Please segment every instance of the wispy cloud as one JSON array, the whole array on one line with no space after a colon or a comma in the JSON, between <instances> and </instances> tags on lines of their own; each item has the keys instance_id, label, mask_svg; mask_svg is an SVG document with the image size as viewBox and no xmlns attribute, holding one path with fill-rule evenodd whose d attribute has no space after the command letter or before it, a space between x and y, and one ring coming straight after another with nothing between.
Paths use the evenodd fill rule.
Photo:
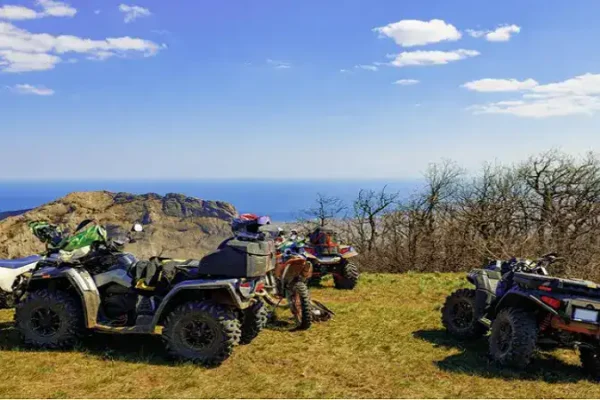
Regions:
<instances>
[{"instance_id":1,"label":"wispy cloud","mask_svg":"<svg viewBox=\"0 0 600 400\"><path fill-rule=\"evenodd\" d=\"M275 60L271 59L266 59L267 63L271 65L276 69L288 69L292 68L292 67L291 63L288 62Z\"/></svg>"},{"instance_id":2,"label":"wispy cloud","mask_svg":"<svg viewBox=\"0 0 600 400\"><path fill-rule=\"evenodd\" d=\"M564 81L547 84L538 84L534 79L528 79L520 82L512 79L504 80L479 80L487 82L505 82L491 86L487 83L485 85L479 84L479 91L508 91L510 90L489 90L490 87L502 88L509 88L513 91L520 91L524 92L520 98L482 104L473 105L467 109L477 114L507 114L521 117L540 118L581 114L592 115L600 110L600 74L587 73ZM469 88L468 83L463 87Z\"/></svg>"},{"instance_id":3,"label":"wispy cloud","mask_svg":"<svg viewBox=\"0 0 600 400\"><path fill-rule=\"evenodd\" d=\"M14 93L24 95L50 96L55 94L54 90L47 88L43 86L36 86L28 84L18 84L13 86L7 87Z\"/></svg>"},{"instance_id":4,"label":"wispy cloud","mask_svg":"<svg viewBox=\"0 0 600 400\"><path fill-rule=\"evenodd\" d=\"M119 9L124 15L124 22L129 23L134 21L139 18L148 17L151 15L150 10L146 8L134 5L119 4Z\"/></svg>"},{"instance_id":5,"label":"wispy cloud","mask_svg":"<svg viewBox=\"0 0 600 400\"><path fill-rule=\"evenodd\" d=\"M97 40L69 35L56 36L45 33L33 33L15 26L10 23L0 21L0 71L9 72L20 72L50 70L62 61L62 56L67 53L79 54L96 59L105 59L117 56L122 57L132 54L139 54L145 56L151 56L157 54L162 48L167 47L147 40L129 37L108 38Z\"/></svg>"},{"instance_id":6,"label":"wispy cloud","mask_svg":"<svg viewBox=\"0 0 600 400\"><path fill-rule=\"evenodd\" d=\"M471 36L477 38L484 37L487 41L494 42L505 42L510 40L513 35L520 33L521 27L513 24L511 25L503 25L498 27L494 30L477 30L467 29L466 32Z\"/></svg>"},{"instance_id":7,"label":"wispy cloud","mask_svg":"<svg viewBox=\"0 0 600 400\"><path fill-rule=\"evenodd\" d=\"M373 65L357 65L353 68L358 69L365 70L374 72L378 71L379 68L377 66Z\"/></svg>"},{"instance_id":8,"label":"wispy cloud","mask_svg":"<svg viewBox=\"0 0 600 400\"><path fill-rule=\"evenodd\" d=\"M538 82L532 79L528 79L521 81L514 79L496 79L486 78L465 83L461 86L472 91L485 92L504 92L519 91L531 89L537 86Z\"/></svg>"},{"instance_id":9,"label":"wispy cloud","mask_svg":"<svg viewBox=\"0 0 600 400\"><path fill-rule=\"evenodd\" d=\"M420 83L420 81L419 80L411 79L401 79L394 82L393 83L393 84L403 86L407 86L414 85Z\"/></svg>"},{"instance_id":10,"label":"wispy cloud","mask_svg":"<svg viewBox=\"0 0 600 400\"><path fill-rule=\"evenodd\" d=\"M457 49L459 50L447 51L414 51L404 52L394 55L388 55L388 57L393 59L390 64L395 67L424 66L441 65L473 57L480 55L479 51L473 50Z\"/></svg>"}]
</instances>

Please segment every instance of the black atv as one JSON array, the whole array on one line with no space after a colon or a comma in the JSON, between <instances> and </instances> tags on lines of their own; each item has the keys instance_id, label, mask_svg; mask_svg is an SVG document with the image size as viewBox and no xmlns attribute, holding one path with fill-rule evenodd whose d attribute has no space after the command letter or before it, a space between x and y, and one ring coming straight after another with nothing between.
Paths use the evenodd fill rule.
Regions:
<instances>
[{"instance_id":1,"label":"black atv","mask_svg":"<svg viewBox=\"0 0 600 400\"><path fill-rule=\"evenodd\" d=\"M556 254L548 254L535 261L514 258L508 261L496 261L481 269L473 269L466 278L474 285L476 289L461 289L448 296L442 310L442 323L449 333L461 339L474 339L482 336L490 330L489 345L490 356L500 365L521 368L528 366L535 349L568 348L579 349L583 368L596 379L600 379L600 287L595 283L583 280L558 278L549 276L546 268L558 259Z\"/></svg>"},{"instance_id":2,"label":"black atv","mask_svg":"<svg viewBox=\"0 0 600 400\"><path fill-rule=\"evenodd\" d=\"M72 346L87 331L117 334L154 334L157 327L162 327L162 336L171 355L177 358L212 366L218 365L230 356L235 345L250 342L267 323L267 308L257 294L264 286L264 276L275 267L275 250L273 241L245 242L232 239L227 245L199 260L180 260L154 258L149 261L139 261L132 255L122 251L123 241L107 240L101 243L94 243L90 252L77 260L49 262L36 270L29 281L25 299L18 305L15 315L16 327L26 345L41 348L58 348Z\"/></svg>"}]
</instances>

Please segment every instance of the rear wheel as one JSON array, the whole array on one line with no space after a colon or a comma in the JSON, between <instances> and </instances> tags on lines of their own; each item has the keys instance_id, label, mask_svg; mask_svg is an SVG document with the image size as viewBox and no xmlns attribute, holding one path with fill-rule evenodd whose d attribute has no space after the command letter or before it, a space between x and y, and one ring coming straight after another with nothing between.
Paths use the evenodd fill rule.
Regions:
<instances>
[{"instance_id":1,"label":"rear wheel","mask_svg":"<svg viewBox=\"0 0 600 400\"><path fill-rule=\"evenodd\" d=\"M17 305L15 316L16 327L26 345L41 348L64 348L74 345L84 331L83 313L78 299L67 293L60 291L39 290L28 294L24 301Z\"/></svg>"},{"instance_id":2,"label":"rear wheel","mask_svg":"<svg viewBox=\"0 0 600 400\"><path fill-rule=\"evenodd\" d=\"M534 352L537 339L538 328L536 319L533 314L521 309L515 308L507 308L500 311L496 317L492 325L492 331L490 336L489 347L490 354L494 360L503 366L509 366L515 368L523 368L528 365Z\"/></svg>"},{"instance_id":3,"label":"rear wheel","mask_svg":"<svg viewBox=\"0 0 600 400\"><path fill-rule=\"evenodd\" d=\"M580 358L584 371L596 380L600 380L600 349L596 348L597 349L585 348L581 348L580 353Z\"/></svg>"},{"instance_id":4,"label":"rear wheel","mask_svg":"<svg viewBox=\"0 0 600 400\"><path fill-rule=\"evenodd\" d=\"M359 271L357 266L351 263L347 263L341 267L341 274L334 274L334 284L336 289L350 290L354 289L358 281L359 277Z\"/></svg>"},{"instance_id":5,"label":"rear wheel","mask_svg":"<svg viewBox=\"0 0 600 400\"><path fill-rule=\"evenodd\" d=\"M257 337L260 332L266 325L268 321L269 313L265 303L261 300L259 300L247 309L243 311L243 321L241 327L241 337L240 344L248 344Z\"/></svg>"},{"instance_id":6,"label":"rear wheel","mask_svg":"<svg viewBox=\"0 0 600 400\"><path fill-rule=\"evenodd\" d=\"M289 298L290 308L295 319L299 330L305 330L309 329L312 323L312 308L310 298L309 290L307 286L304 282L299 281L294 283L290 291Z\"/></svg>"},{"instance_id":7,"label":"rear wheel","mask_svg":"<svg viewBox=\"0 0 600 400\"><path fill-rule=\"evenodd\" d=\"M230 356L235 345L239 344L241 335L240 322L235 313L231 308L210 302L201 302L197 301L186 303L178 307L166 318L162 334L170 354L176 358L183 360L195 362L208 366L218 366Z\"/></svg>"},{"instance_id":8,"label":"rear wheel","mask_svg":"<svg viewBox=\"0 0 600 400\"><path fill-rule=\"evenodd\" d=\"M476 309L476 291L469 289L460 289L448 296L442 309L442 323L448 332L454 336L461 339L474 339L482 336L487 332L487 328L476 319L475 311Z\"/></svg>"}]
</instances>

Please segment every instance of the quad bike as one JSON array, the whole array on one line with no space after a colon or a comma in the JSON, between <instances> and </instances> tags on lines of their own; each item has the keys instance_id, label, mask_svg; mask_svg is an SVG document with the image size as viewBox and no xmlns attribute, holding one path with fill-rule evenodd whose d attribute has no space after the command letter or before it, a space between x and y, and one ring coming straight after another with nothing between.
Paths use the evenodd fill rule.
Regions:
<instances>
[{"instance_id":1,"label":"quad bike","mask_svg":"<svg viewBox=\"0 0 600 400\"><path fill-rule=\"evenodd\" d=\"M302 330L309 329L313 321L325 321L331 319L334 313L321 303L311 299L309 289L306 282L312 275L312 265L308 260L304 249L298 243L291 241L283 241L278 245L277 260L277 265L274 271L270 272L267 276L265 289L262 293L267 303L274 309L278 307L289 308L293 315L296 322L297 329Z\"/></svg>"},{"instance_id":2,"label":"quad bike","mask_svg":"<svg viewBox=\"0 0 600 400\"><path fill-rule=\"evenodd\" d=\"M309 244L306 248L310 262L314 265L312 275L309 281L310 285L318 285L323 277L331 273L333 277L335 288L349 290L354 289L358 281L360 275L358 266L352 262L353 257L358 256L358 252L351 246L347 245L339 245L333 241L334 232L330 230L322 228L318 228L309 236Z\"/></svg>"},{"instance_id":3,"label":"quad bike","mask_svg":"<svg viewBox=\"0 0 600 400\"><path fill-rule=\"evenodd\" d=\"M231 355L233 348L243 340L249 341L256 336L266 321L265 313L256 294L264 284L264 277L274 266L274 244L267 241L246 242L233 240L200 260L181 261L156 257L148 261L139 261L132 255L121 251L125 241L105 237L92 243L90 252L85 256L39 267L29 280L25 298L17 307L15 315L16 326L25 344L40 348L72 347L86 331L114 334L155 334L157 327L162 327L162 335L170 354L176 358L213 366L219 365ZM141 231L141 225L136 224L134 230Z\"/></svg>"},{"instance_id":4,"label":"quad bike","mask_svg":"<svg viewBox=\"0 0 600 400\"><path fill-rule=\"evenodd\" d=\"M79 231L85 226L78 226L73 235L69 235L59 227L48 223L44 221L32 221L28 225L34 235L46 245L46 251L39 255L34 255L17 259L8 259L0 260L0 309L9 308L13 308L20 300L24 293L27 283L32 271L37 267L40 262L55 260L60 257L72 257L83 248L90 245L89 238L93 236L94 232L90 231Z\"/></svg>"},{"instance_id":5,"label":"quad bike","mask_svg":"<svg viewBox=\"0 0 600 400\"><path fill-rule=\"evenodd\" d=\"M579 349L583 368L595 378L600 379L600 287L593 282L577 279L567 279L548 276L547 268L559 259L555 254L548 254L535 261L514 258L505 262L497 261L481 269L473 269L466 278L474 285L476 289L460 289L447 298L442 310L442 322L450 334L463 339L472 339L483 336L490 328L489 351L491 356L499 365L522 368L528 365L536 348L545 349L562 347Z\"/></svg>"}]
</instances>

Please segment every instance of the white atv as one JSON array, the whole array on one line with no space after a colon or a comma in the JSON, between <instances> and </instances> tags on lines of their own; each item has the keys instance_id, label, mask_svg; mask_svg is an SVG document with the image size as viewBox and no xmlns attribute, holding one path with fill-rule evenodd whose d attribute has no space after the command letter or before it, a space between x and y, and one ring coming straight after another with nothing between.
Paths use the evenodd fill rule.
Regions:
<instances>
[{"instance_id":1,"label":"white atv","mask_svg":"<svg viewBox=\"0 0 600 400\"><path fill-rule=\"evenodd\" d=\"M0 309L13 308L20 297L21 297L26 286L27 279L31 276L31 271L35 269L38 263L46 257L38 255L33 255L28 257L16 259L0 259Z\"/></svg>"}]
</instances>

